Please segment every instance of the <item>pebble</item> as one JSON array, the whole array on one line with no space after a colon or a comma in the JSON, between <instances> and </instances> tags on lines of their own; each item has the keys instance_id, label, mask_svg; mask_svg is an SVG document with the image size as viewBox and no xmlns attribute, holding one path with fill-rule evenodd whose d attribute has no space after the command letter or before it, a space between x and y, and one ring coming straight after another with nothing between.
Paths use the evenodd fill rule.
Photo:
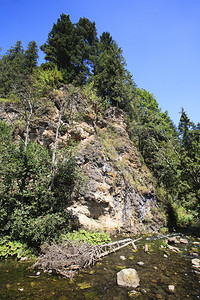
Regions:
<instances>
[{"instance_id":1,"label":"pebble","mask_svg":"<svg viewBox=\"0 0 200 300\"><path fill-rule=\"evenodd\" d=\"M145 244L144 250L147 254L148 250L148 246L149 245Z\"/></svg>"},{"instance_id":2,"label":"pebble","mask_svg":"<svg viewBox=\"0 0 200 300\"><path fill-rule=\"evenodd\" d=\"M190 253L191 256L198 258L198 253L194 252L196 253Z\"/></svg>"},{"instance_id":3,"label":"pebble","mask_svg":"<svg viewBox=\"0 0 200 300\"><path fill-rule=\"evenodd\" d=\"M28 257L21 257L20 261L27 261L28 259Z\"/></svg>"},{"instance_id":4,"label":"pebble","mask_svg":"<svg viewBox=\"0 0 200 300\"><path fill-rule=\"evenodd\" d=\"M146 294L148 292L144 289L141 289L142 294Z\"/></svg>"},{"instance_id":5,"label":"pebble","mask_svg":"<svg viewBox=\"0 0 200 300\"><path fill-rule=\"evenodd\" d=\"M167 258L169 256L165 254L164 253L164 258Z\"/></svg>"},{"instance_id":6,"label":"pebble","mask_svg":"<svg viewBox=\"0 0 200 300\"><path fill-rule=\"evenodd\" d=\"M174 293L175 293L175 286L173 285L168 285L168 288L169 292Z\"/></svg>"},{"instance_id":7,"label":"pebble","mask_svg":"<svg viewBox=\"0 0 200 300\"><path fill-rule=\"evenodd\" d=\"M124 256L120 256L121 261L122 260L126 260L126 257Z\"/></svg>"},{"instance_id":8,"label":"pebble","mask_svg":"<svg viewBox=\"0 0 200 300\"><path fill-rule=\"evenodd\" d=\"M38 277L41 273L42 272L37 272L36 274Z\"/></svg>"},{"instance_id":9,"label":"pebble","mask_svg":"<svg viewBox=\"0 0 200 300\"><path fill-rule=\"evenodd\" d=\"M193 259L192 260L192 265L193 265L199 268L200 266L200 259L195 258Z\"/></svg>"},{"instance_id":10,"label":"pebble","mask_svg":"<svg viewBox=\"0 0 200 300\"><path fill-rule=\"evenodd\" d=\"M145 263L141 261L140 260L137 264L141 266L145 265L143 264Z\"/></svg>"}]
</instances>

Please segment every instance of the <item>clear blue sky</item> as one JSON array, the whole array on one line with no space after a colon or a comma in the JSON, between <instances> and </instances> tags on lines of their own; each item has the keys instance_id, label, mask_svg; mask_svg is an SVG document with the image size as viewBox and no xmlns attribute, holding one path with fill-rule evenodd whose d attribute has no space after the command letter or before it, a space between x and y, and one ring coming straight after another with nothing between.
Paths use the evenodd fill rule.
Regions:
<instances>
[{"instance_id":1,"label":"clear blue sky","mask_svg":"<svg viewBox=\"0 0 200 300\"><path fill-rule=\"evenodd\" d=\"M169 115L175 124L178 124L181 108L184 107L190 119L195 123L200 122L200 0L55 0L0 0L0 46L3 54L20 39L25 49L29 41L35 40L39 46L45 42L48 34L52 27L59 17L61 13L69 14L72 22L77 23L80 17L86 17L91 21L95 21L99 36L104 31L109 31L123 51L123 55L127 63L127 68L131 73L137 85L151 92L157 100L162 111L168 110ZM40 53L40 63L42 60L42 53Z\"/></svg>"}]
</instances>

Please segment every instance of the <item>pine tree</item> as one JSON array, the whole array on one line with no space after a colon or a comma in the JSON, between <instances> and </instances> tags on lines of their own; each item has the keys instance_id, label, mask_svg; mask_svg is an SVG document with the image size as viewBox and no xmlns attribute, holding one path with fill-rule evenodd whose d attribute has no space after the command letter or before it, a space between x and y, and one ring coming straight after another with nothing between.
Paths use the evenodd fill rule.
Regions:
<instances>
[{"instance_id":1,"label":"pine tree","mask_svg":"<svg viewBox=\"0 0 200 300\"><path fill-rule=\"evenodd\" d=\"M30 41L32 42L29 42L27 49L25 52L25 67L28 73L32 73L34 68L36 68L37 64L37 61L39 57L38 54L38 49L37 45L35 41Z\"/></svg>"},{"instance_id":2,"label":"pine tree","mask_svg":"<svg viewBox=\"0 0 200 300\"><path fill-rule=\"evenodd\" d=\"M108 32L105 32L101 35L100 40L98 56L95 63L94 74L94 84L97 89L99 94L103 99L107 99L112 104L117 106L121 104L123 105L126 98L126 83L128 74L125 68L125 60L122 55L122 50L118 47L117 43L113 40L111 36Z\"/></svg>"},{"instance_id":3,"label":"pine tree","mask_svg":"<svg viewBox=\"0 0 200 300\"><path fill-rule=\"evenodd\" d=\"M74 64L76 67L77 72L77 76L75 78L75 83L81 85L86 82L88 78L94 71L94 62L96 58L98 41L96 28L95 23L86 18L80 18L78 22L75 26L75 41L76 45L75 54L75 59Z\"/></svg>"},{"instance_id":4,"label":"pine tree","mask_svg":"<svg viewBox=\"0 0 200 300\"><path fill-rule=\"evenodd\" d=\"M41 46L41 50L46 54L45 59L50 62L57 65L59 69L65 70L66 76L66 81L71 82L74 77L75 73L73 61L74 61L74 55L75 43L74 38L75 30L74 26L71 21L69 15L62 14L58 20L56 24L54 24L52 30L49 32L47 42Z\"/></svg>"},{"instance_id":5,"label":"pine tree","mask_svg":"<svg viewBox=\"0 0 200 300\"><path fill-rule=\"evenodd\" d=\"M0 93L1 97L7 97L11 93L17 89L19 85L23 80L25 74L24 63L25 63L24 56L24 49L23 49L21 41L17 41L14 47L11 47L2 58L0 61Z\"/></svg>"},{"instance_id":6,"label":"pine tree","mask_svg":"<svg viewBox=\"0 0 200 300\"><path fill-rule=\"evenodd\" d=\"M193 198L193 203L195 203L195 198L197 199L200 206L200 124L195 125L188 117L183 108L182 111L179 124L180 141L182 146L180 154L181 154L181 176L182 186L181 193L183 198L186 199Z\"/></svg>"}]
</instances>

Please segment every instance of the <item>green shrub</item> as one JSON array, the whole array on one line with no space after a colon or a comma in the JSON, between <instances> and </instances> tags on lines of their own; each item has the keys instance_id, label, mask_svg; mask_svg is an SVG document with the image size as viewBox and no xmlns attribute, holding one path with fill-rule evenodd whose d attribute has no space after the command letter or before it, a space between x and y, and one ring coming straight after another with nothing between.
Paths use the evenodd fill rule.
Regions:
<instances>
[{"instance_id":1,"label":"green shrub","mask_svg":"<svg viewBox=\"0 0 200 300\"><path fill-rule=\"evenodd\" d=\"M28 249L27 245L22 243L18 241L14 241L9 238L11 237L6 236L0 239L0 258L2 258L15 257L19 259L22 257L33 257L33 254L30 249Z\"/></svg>"},{"instance_id":2,"label":"green shrub","mask_svg":"<svg viewBox=\"0 0 200 300\"><path fill-rule=\"evenodd\" d=\"M182 227L187 226L192 224L190 223L192 223L194 219L194 215L192 214L188 211L182 206L175 203L173 203L173 207L175 214L177 226Z\"/></svg>"},{"instance_id":3,"label":"green shrub","mask_svg":"<svg viewBox=\"0 0 200 300\"><path fill-rule=\"evenodd\" d=\"M71 234L70 232L68 233L64 236L62 236L62 240L64 241L66 240L70 240L74 242L84 242L88 244L95 245L100 245L102 244L111 242L111 239L108 233L104 232L96 232L92 231L88 232L84 230L79 230L81 231L73 231Z\"/></svg>"}]
</instances>

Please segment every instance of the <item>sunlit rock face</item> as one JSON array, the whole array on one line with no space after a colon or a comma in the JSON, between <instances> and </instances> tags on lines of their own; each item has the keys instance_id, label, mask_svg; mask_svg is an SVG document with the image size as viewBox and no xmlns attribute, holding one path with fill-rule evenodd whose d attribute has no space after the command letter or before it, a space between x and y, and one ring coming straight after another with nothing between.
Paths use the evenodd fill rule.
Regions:
<instances>
[{"instance_id":1,"label":"sunlit rock face","mask_svg":"<svg viewBox=\"0 0 200 300\"><path fill-rule=\"evenodd\" d=\"M124 112L116 107L110 107L105 110L97 108L95 104L80 92L76 92L72 96L62 115L62 120L57 141L57 148L58 150L69 144L76 143L75 151L76 161L80 171L85 179L85 183L77 195L72 195L71 199L66 208L78 217L80 224L84 227L89 229L106 230L113 232L123 229L130 232L135 233L151 231L157 231L163 224L163 214L159 212L157 199L151 175L145 165L141 163L140 155L129 138L126 125ZM35 140L48 148L50 152L54 149L55 140L60 111L60 101L65 98L68 92L68 88L62 87L60 91L56 91L51 94L45 103L38 103L35 108L30 127L30 140ZM13 124L17 124L14 134L16 141L25 136L25 124L20 122L22 107L8 104L0 107L0 114L2 119Z\"/></svg>"}]
</instances>

